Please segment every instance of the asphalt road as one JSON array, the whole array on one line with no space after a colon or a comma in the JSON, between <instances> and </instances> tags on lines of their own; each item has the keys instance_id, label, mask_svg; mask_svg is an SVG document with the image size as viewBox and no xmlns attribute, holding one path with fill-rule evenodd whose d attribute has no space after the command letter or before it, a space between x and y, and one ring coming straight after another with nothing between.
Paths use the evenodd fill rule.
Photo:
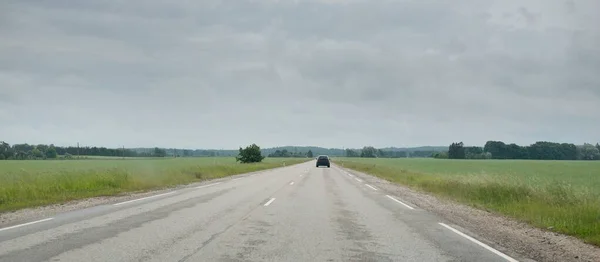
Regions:
<instances>
[{"instance_id":1,"label":"asphalt road","mask_svg":"<svg viewBox=\"0 0 600 262\"><path fill-rule=\"evenodd\" d=\"M186 188L135 201L106 205L65 213L35 221L23 221L0 229L0 261L240 261L515 261L496 250L470 237L442 219L364 182L359 178L335 166L331 168L315 168L313 162L253 174L237 176L231 179Z\"/></svg>"}]
</instances>

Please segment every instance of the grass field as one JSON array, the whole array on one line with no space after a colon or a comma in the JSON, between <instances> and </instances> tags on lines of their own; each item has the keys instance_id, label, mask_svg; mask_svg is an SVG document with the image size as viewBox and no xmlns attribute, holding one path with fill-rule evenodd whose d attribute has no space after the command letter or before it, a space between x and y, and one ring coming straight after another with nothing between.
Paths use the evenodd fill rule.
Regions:
<instances>
[{"instance_id":1,"label":"grass field","mask_svg":"<svg viewBox=\"0 0 600 262\"><path fill-rule=\"evenodd\" d=\"M238 164L232 156L227 158L182 158L123 160L105 159L50 161L35 160L29 161L0 161L0 212L16 210L21 208L39 206L98 196L116 195L120 193L155 189L250 172L282 166L284 161L288 165L308 161L308 159L295 159L267 158L262 163L254 164Z\"/></svg>"},{"instance_id":2,"label":"grass field","mask_svg":"<svg viewBox=\"0 0 600 262\"><path fill-rule=\"evenodd\" d=\"M477 207L510 216L542 228L549 228L553 231L575 236L588 242L600 246L600 161L579 161L475 160L409 159L380 159L340 158L335 161L349 168L361 171L389 180Z\"/></svg>"}]
</instances>

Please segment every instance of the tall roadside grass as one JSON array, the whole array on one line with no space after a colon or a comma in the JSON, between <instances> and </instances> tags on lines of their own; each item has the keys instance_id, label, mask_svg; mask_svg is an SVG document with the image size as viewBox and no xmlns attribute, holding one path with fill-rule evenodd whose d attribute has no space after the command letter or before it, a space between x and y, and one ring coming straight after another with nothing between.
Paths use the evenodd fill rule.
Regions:
<instances>
[{"instance_id":1,"label":"tall roadside grass","mask_svg":"<svg viewBox=\"0 0 600 262\"><path fill-rule=\"evenodd\" d=\"M22 208L39 206L92 197L116 195L127 192L151 190L177 185L190 183L278 167L282 166L284 162L288 165L307 161L307 159L266 159L262 163L248 164L239 164L232 158L180 158L176 159L126 160L94 160L60 161L0 161L0 212L17 210Z\"/></svg>"},{"instance_id":2,"label":"tall roadside grass","mask_svg":"<svg viewBox=\"0 0 600 262\"><path fill-rule=\"evenodd\" d=\"M545 229L574 236L592 244L600 246L600 162L552 161L489 161L477 160L473 161L422 159L354 159L346 158L337 160L338 164L342 164L346 167L367 173L420 190L438 195L479 208L503 214Z\"/></svg>"}]
</instances>

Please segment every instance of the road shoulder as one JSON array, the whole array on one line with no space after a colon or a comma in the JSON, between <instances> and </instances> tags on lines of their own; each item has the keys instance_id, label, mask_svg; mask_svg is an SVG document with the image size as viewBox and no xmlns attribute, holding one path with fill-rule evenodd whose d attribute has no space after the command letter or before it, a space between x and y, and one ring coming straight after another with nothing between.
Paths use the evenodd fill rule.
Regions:
<instances>
[{"instance_id":1,"label":"road shoulder","mask_svg":"<svg viewBox=\"0 0 600 262\"><path fill-rule=\"evenodd\" d=\"M504 216L458 203L422 192L411 189L405 186L393 183L380 178L357 171L345 168L343 169L362 179L367 183L376 187L388 193L399 197L423 209L435 214L459 227L474 236L491 244L506 248L509 254L513 251L521 257L526 257L538 261L600 261L600 248L587 244L576 238L540 229Z\"/></svg>"}]
</instances>

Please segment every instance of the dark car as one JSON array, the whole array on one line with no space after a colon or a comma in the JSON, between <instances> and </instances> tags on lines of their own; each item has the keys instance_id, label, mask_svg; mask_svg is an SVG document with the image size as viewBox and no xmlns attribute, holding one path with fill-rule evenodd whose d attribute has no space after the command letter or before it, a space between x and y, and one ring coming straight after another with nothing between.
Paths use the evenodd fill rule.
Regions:
<instances>
[{"instance_id":1,"label":"dark car","mask_svg":"<svg viewBox=\"0 0 600 262\"><path fill-rule=\"evenodd\" d=\"M328 156L322 155L317 158L316 167L324 166L328 166L326 167L330 168L330 161Z\"/></svg>"}]
</instances>

